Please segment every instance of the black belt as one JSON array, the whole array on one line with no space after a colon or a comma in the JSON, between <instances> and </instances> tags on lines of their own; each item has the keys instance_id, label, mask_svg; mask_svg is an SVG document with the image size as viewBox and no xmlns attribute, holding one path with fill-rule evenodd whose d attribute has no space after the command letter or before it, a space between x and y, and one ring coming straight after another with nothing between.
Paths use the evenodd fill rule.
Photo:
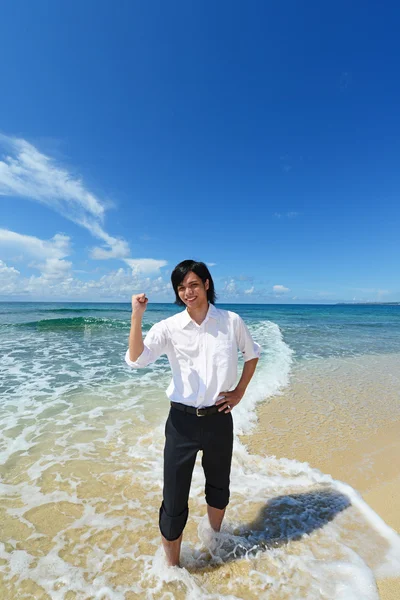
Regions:
<instances>
[{"instance_id":1,"label":"black belt","mask_svg":"<svg viewBox=\"0 0 400 600\"><path fill-rule=\"evenodd\" d=\"M178 403L171 401L171 406L183 412L196 415L199 417L212 415L218 413L218 406L214 405L209 407L201 408L197 408L185 405L181 403Z\"/></svg>"}]
</instances>

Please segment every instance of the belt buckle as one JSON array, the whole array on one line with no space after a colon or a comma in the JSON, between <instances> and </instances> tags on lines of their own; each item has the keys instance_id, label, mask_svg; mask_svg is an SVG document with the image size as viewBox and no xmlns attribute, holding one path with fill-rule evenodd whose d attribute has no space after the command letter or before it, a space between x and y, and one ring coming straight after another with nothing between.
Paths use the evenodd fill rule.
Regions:
<instances>
[{"instance_id":1,"label":"belt buckle","mask_svg":"<svg viewBox=\"0 0 400 600\"><path fill-rule=\"evenodd\" d=\"M200 408L196 408L196 416L201 417L207 416L204 414L202 414L198 411L204 410Z\"/></svg>"}]
</instances>

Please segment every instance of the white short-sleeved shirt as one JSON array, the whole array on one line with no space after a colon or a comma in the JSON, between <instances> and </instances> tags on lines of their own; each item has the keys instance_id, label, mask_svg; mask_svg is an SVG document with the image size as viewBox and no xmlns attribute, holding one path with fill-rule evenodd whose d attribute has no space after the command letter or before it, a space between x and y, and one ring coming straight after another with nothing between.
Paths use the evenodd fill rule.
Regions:
<instances>
[{"instance_id":1,"label":"white short-sleeved shirt","mask_svg":"<svg viewBox=\"0 0 400 600\"><path fill-rule=\"evenodd\" d=\"M127 364L135 368L143 368L153 362L163 354L167 354L172 372L172 379L166 391L168 398L173 401L196 407L205 407L214 405L223 391L229 391L237 385L238 349L242 352L244 361L260 357L261 347L252 338L248 329L240 316L233 312L216 308L213 304L209 304L209 309L203 322L199 326L190 316L187 309L155 324L149 331L144 340L144 350L134 363L129 359L129 348L125 357Z\"/></svg>"}]
</instances>

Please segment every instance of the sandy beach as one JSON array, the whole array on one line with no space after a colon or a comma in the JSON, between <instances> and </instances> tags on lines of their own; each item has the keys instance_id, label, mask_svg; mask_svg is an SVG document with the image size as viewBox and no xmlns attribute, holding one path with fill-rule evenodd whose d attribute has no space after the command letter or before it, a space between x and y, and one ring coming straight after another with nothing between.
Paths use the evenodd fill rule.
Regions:
<instances>
[{"instance_id":1,"label":"sandy beach","mask_svg":"<svg viewBox=\"0 0 400 600\"><path fill-rule=\"evenodd\" d=\"M316 361L312 364L298 365L293 371L291 384L281 394L276 395L258 409L258 425L253 434L242 438L251 453L294 459L305 462L338 480L348 483L358 491L373 510L395 531L400 532L400 480L399 467L400 443L399 388L397 375L400 371L400 355L395 355ZM380 597L384 600L397 600L400 596L400 577L377 580ZM362 386L358 376L362 368Z\"/></svg>"},{"instance_id":2,"label":"sandy beach","mask_svg":"<svg viewBox=\"0 0 400 600\"><path fill-rule=\"evenodd\" d=\"M204 495L204 474L199 453L193 474L189 504L189 516L182 547L182 569L166 569L159 537L158 514L162 492L164 427L169 407L165 394L171 375L165 356L145 372L128 371L123 360L130 306L43 305L3 306L1 343L4 356L0 369L4 382L0 405L0 531L0 597L5 600L58 598L62 600L169 598L176 600L212 600L235 597L247 600L398 600L400 553L398 493L400 332L397 314L386 309L360 310L353 307L244 307L243 315L264 352L244 399L234 411L236 437L231 472L231 498L221 534L215 536L208 526ZM149 324L171 315L171 305L156 306L148 315Z\"/></svg>"}]
</instances>

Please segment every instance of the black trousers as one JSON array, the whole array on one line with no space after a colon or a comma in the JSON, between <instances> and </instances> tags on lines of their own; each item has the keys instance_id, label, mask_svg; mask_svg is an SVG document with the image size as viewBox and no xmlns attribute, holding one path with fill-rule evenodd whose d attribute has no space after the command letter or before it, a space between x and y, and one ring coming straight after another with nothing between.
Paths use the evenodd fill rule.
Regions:
<instances>
[{"instance_id":1,"label":"black trousers","mask_svg":"<svg viewBox=\"0 0 400 600\"><path fill-rule=\"evenodd\" d=\"M186 413L171 407L165 428L163 501L159 513L159 525L161 533L167 540L172 541L179 538L186 524L188 516L188 501L192 475L198 450L203 450L202 464L205 475L205 493L206 501L209 506L221 509L225 508L229 501L230 492L229 488L233 441L233 422L231 413L222 412L202 417Z\"/></svg>"}]
</instances>

